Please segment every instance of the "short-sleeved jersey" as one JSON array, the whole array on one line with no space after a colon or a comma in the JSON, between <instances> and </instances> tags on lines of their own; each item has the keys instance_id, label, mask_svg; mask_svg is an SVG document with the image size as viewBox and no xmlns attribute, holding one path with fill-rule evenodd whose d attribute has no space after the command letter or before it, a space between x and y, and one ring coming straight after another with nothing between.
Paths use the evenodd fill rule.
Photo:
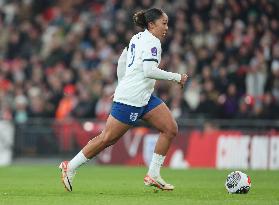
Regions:
<instances>
[{"instance_id":1,"label":"short-sleeved jersey","mask_svg":"<svg viewBox=\"0 0 279 205\"><path fill-rule=\"evenodd\" d=\"M147 30L143 31L145 32L140 32L132 37L130 41L127 55L126 64L126 69L125 74L123 78L119 83L117 87L115 92L113 101L137 107L141 107L147 104L154 89L155 84L156 80L150 78L146 78L144 74L143 65L143 61L155 61L157 64L157 68L161 60L161 45L160 40L153 35Z\"/></svg>"}]
</instances>

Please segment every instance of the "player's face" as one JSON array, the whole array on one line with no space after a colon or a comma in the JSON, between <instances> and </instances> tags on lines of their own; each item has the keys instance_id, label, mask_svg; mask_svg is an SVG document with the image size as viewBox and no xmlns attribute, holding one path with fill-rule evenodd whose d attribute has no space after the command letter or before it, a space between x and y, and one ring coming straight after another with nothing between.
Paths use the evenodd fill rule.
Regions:
<instances>
[{"instance_id":1,"label":"player's face","mask_svg":"<svg viewBox=\"0 0 279 205\"><path fill-rule=\"evenodd\" d=\"M150 24L150 32L154 33L152 34L154 35L161 40L166 36L168 29L168 17L164 12L163 15L161 17Z\"/></svg>"}]
</instances>

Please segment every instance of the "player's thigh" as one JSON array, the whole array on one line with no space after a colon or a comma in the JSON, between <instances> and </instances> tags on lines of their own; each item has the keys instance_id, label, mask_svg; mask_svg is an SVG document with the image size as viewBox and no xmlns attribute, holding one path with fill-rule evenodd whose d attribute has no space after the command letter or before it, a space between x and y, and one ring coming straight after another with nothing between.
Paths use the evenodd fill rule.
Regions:
<instances>
[{"instance_id":1,"label":"player's thigh","mask_svg":"<svg viewBox=\"0 0 279 205\"><path fill-rule=\"evenodd\" d=\"M118 120L111 115L109 115L109 116L106 123L105 129L104 129L102 134L105 139L109 141L110 140L116 140L123 136L131 127L131 125L126 124Z\"/></svg>"},{"instance_id":2,"label":"player's thigh","mask_svg":"<svg viewBox=\"0 0 279 205\"><path fill-rule=\"evenodd\" d=\"M176 135L178 129L177 124L171 113L169 109L166 105L165 103L162 103L144 115L142 118L144 120L151 124L152 126L161 132L173 132L170 134L172 134Z\"/></svg>"}]
</instances>

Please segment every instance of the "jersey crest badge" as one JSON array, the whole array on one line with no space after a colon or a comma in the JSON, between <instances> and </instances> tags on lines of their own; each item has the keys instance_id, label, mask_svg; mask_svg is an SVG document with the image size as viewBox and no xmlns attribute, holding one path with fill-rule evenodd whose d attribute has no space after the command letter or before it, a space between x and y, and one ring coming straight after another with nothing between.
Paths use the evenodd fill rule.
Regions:
<instances>
[{"instance_id":1,"label":"jersey crest badge","mask_svg":"<svg viewBox=\"0 0 279 205\"><path fill-rule=\"evenodd\" d=\"M152 57L153 56L157 56L157 49L158 48L155 47L151 48Z\"/></svg>"},{"instance_id":2,"label":"jersey crest badge","mask_svg":"<svg viewBox=\"0 0 279 205\"><path fill-rule=\"evenodd\" d=\"M139 113L131 113L130 116L130 120L133 122L137 120L138 114Z\"/></svg>"}]
</instances>

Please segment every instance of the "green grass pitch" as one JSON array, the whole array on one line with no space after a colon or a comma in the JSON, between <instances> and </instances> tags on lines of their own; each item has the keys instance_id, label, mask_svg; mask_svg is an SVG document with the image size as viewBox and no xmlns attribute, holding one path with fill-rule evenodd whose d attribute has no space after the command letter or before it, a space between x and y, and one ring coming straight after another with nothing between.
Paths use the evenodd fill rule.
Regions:
<instances>
[{"instance_id":1,"label":"green grass pitch","mask_svg":"<svg viewBox=\"0 0 279 205\"><path fill-rule=\"evenodd\" d=\"M227 193L224 187L224 182L227 175L231 170L198 169L180 170L174 170L163 168L161 173L164 178L176 186L175 190L171 192L165 191L154 192L152 188L148 188L143 185L143 178L147 169L143 167L123 167L101 166L86 165L79 169L74 181L73 192L66 192L60 180L60 173L56 165L15 165L8 167L0 168L0 205L38 205L42 204L49 205L85 205L98 204L102 205L111 204L122 205L126 204L131 205L153 205L158 204L162 205L193 204L210 204L214 205L223 204L233 205L256 204L263 205L268 204L272 205L279 204L279 171L258 171L246 170L245 172L252 177L252 187L249 193L245 195L232 195Z\"/></svg>"}]
</instances>

